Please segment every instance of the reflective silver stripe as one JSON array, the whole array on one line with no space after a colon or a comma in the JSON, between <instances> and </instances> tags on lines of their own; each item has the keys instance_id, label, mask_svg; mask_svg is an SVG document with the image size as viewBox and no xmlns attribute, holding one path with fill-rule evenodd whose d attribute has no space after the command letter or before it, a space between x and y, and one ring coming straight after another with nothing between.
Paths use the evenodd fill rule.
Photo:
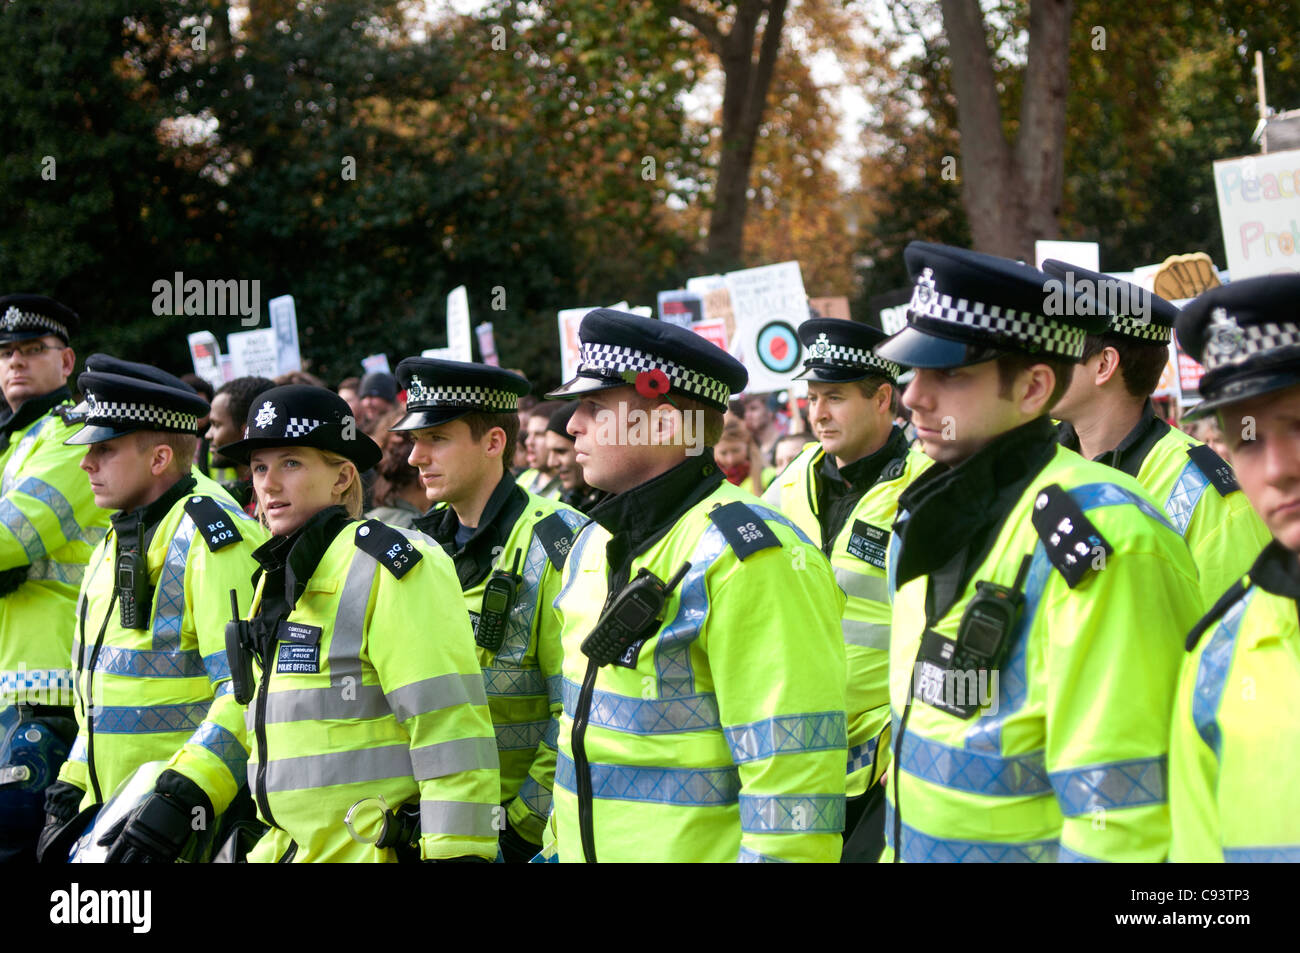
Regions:
<instances>
[{"instance_id":1,"label":"reflective silver stripe","mask_svg":"<svg viewBox=\"0 0 1300 953\"><path fill-rule=\"evenodd\" d=\"M890 643L890 634L891 628L888 623L870 623L846 618L842 620L843 636L845 643L873 649L888 650Z\"/></svg>"},{"instance_id":2,"label":"reflective silver stripe","mask_svg":"<svg viewBox=\"0 0 1300 953\"><path fill-rule=\"evenodd\" d=\"M265 764L265 791L278 792L308 789L359 782L370 782L394 778L413 777L409 746L404 743L389 746L273 760Z\"/></svg>"},{"instance_id":3,"label":"reflective silver stripe","mask_svg":"<svg viewBox=\"0 0 1300 953\"><path fill-rule=\"evenodd\" d=\"M535 750L543 740L553 721L549 720L508 724L498 724L494 726L497 748L502 751L513 750Z\"/></svg>"},{"instance_id":4,"label":"reflective silver stripe","mask_svg":"<svg viewBox=\"0 0 1300 953\"><path fill-rule=\"evenodd\" d=\"M1164 506L1165 511L1180 535L1184 534L1199 502L1209 484L1209 480L1194 462L1188 462L1177 479Z\"/></svg>"},{"instance_id":5,"label":"reflective silver stripe","mask_svg":"<svg viewBox=\"0 0 1300 953\"><path fill-rule=\"evenodd\" d=\"M461 738L409 749L410 763L415 780L422 781L481 768L499 769L499 760L494 739L484 738Z\"/></svg>"},{"instance_id":6,"label":"reflective silver stripe","mask_svg":"<svg viewBox=\"0 0 1300 953\"><path fill-rule=\"evenodd\" d=\"M17 492L27 494L48 507L55 515L59 522L60 528L66 540L70 542L80 538L81 528L77 522L72 507L64 495L47 482L34 477L28 477L17 488Z\"/></svg>"},{"instance_id":7,"label":"reflective silver stripe","mask_svg":"<svg viewBox=\"0 0 1300 953\"><path fill-rule=\"evenodd\" d=\"M420 800L420 812L422 833L496 838L504 825L504 809L501 805L465 802Z\"/></svg>"},{"instance_id":8,"label":"reflective silver stripe","mask_svg":"<svg viewBox=\"0 0 1300 953\"><path fill-rule=\"evenodd\" d=\"M846 800L844 795L796 794L782 796L752 795L740 794L739 799L740 818L742 831L759 833L782 832L837 833L843 831L846 815Z\"/></svg>"},{"instance_id":9,"label":"reflective silver stripe","mask_svg":"<svg viewBox=\"0 0 1300 953\"><path fill-rule=\"evenodd\" d=\"M541 574L547 563L547 555L540 539L533 536L525 558L519 595L507 621L506 635L496 657L497 665L518 666L526 656L531 638ZM505 564L506 554L502 553L498 564Z\"/></svg>"},{"instance_id":10,"label":"reflective silver stripe","mask_svg":"<svg viewBox=\"0 0 1300 953\"><path fill-rule=\"evenodd\" d=\"M429 712L466 704L487 705L487 700L481 673L467 674L453 673L426 679L397 688L386 694L387 704L400 723L412 717Z\"/></svg>"},{"instance_id":11,"label":"reflective silver stripe","mask_svg":"<svg viewBox=\"0 0 1300 953\"><path fill-rule=\"evenodd\" d=\"M158 651L172 651L180 648L182 627L185 608L185 577L188 558L196 527L192 519L186 513L181 519L169 543L159 579L154 615L153 638L153 648Z\"/></svg>"},{"instance_id":12,"label":"reflective silver stripe","mask_svg":"<svg viewBox=\"0 0 1300 953\"><path fill-rule=\"evenodd\" d=\"M80 587L85 569L85 563L62 563L47 557L37 560L31 564L26 578L27 582L44 581L50 581Z\"/></svg>"},{"instance_id":13,"label":"reflective silver stripe","mask_svg":"<svg viewBox=\"0 0 1300 953\"><path fill-rule=\"evenodd\" d=\"M45 548L37 530L27 517L14 503L4 498L0 503L0 523L11 532L23 548L29 563L45 555Z\"/></svg>"},{"instance_id":14,"label":"reflective silver stripe","mask_svg":"<svg viewBox=\"0 0 1300 953\"><path fill-rule=\"evenodd\" d=\"M377 686L357 684L339 688L309 688L272 692L267 695L265 720L266 724L322 720L357 720L382 717L391 713L381 689Z\"/></svg>"},{"instance_id":15,"label":"reflective silver stripe","mask_svg":"<svg viewBox=\"0 0 1300 953\"><path fill-rule=\"evenodd\" d=\"M115 646L103 645L97 657L95 671L102 673L142 678L193 678L207 675L199 650L178 650L167 652L129 649ZM78 658L82 650L80 639L74 639L71 657Z\"/></svg>"},{"instance_id":16,"label":"reflective silver stripe","mask_svg":"<svg viewBox=\"0 0 1300 953\"><path fill-rule=\"evenodd\" d=\"M744 846L742 846L739 851L737 862L742 863L787 863L788 861L766 855Z\"/></svg>"},{"instance_id":17,"label":"reflective silver stripe","mask_svg":"<svg viewBox=\"0 0 1300 953\"><path fill-rule=\"evenodd\" d=\"M376 560L358 549L353 559L341 594L332 632L328 658L331 687L342 687L344 678L350 677L355 680L350 684L360 689L362 667L360 659L365 615L377 566Z\"/></svg>"},{"instance_id":18,"label":"reflective silver stripe","mask_svg":"<svg viewBox=\"0 0 1300 953\"><path fill-rule=\"evenodd\" d=\"M1167 786L1167 757L1161 756L1094 765L1049 773L1049 777L1056 794L1063 815L1069 817L1081 816L1100 809L1113 809L1165 803Z\"/></svg>"},{"instance_id":19,"label":"reflective silver stripe","mask_svg":"<svg viewBox=\"0 0 1300 953\"><path fill-rule=\"evenodd\" d=\"M883 577L860 573L841 567L835 567L834 571L836 582L848 597L887 604L888 598L887 580Z\"/></svg>"},{"instance_id":20,"label":"reflective silver stripe","mask_svg":"<svg viewBox=\"0 0 1300 953\"><path fill-rule=\"evenodd\" d=\"M781 754L846 748L847 742L846 718L843 711L784 715L723 729L736 764L769 758Z\"/></svg>"},{"instance_id":21,"label":"reflective silver stripe","mask_svg":"<svg viewBox=\"0 0 1300 953\"><path fill-rule=\"evenodd\" d=\"M0 483L0 495L8 494L12 488L22 464L26 462L29 450L36 440L49 418L41 417L35 422L14 447Z\"/></svg>"},{"instance_id":22,"label":"reflective silver stripe","mask_svg":"<svg viewBox=\"0 0 1300 953\"><path fill-rule=\"evenodd\" d=\"M492 696L535 696L547 693L547 685L539 669L527 669L486 667L482 671L486 693Z\"/></svg>"}]
</instances>

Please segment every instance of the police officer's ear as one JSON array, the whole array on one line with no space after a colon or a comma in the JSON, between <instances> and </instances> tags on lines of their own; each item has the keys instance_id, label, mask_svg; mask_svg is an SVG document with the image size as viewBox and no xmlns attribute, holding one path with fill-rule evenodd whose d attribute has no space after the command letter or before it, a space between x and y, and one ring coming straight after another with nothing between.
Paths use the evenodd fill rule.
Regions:
<instances>
[{"instance_id":1,"label":"police officer's ear","mask_svg":"<svg viewBox=\"0 0 1300 953\"><path fill-rule=\"evenodd\" d=\"M69 345L64 348L60 353L61 359L61 373L64 378L70 378L75 367L76 357L74 349Z\"/></svg>"},{"instance_id":2,"label":"police officer's ear","mask_svg":"<svg viewBox=\"0 0 1300 953\"><path fill-rule=\"evenodd\" d=\"M1050 365L1043 363L1035 363L1023 370L1016 378L1012 395L1016 400L1021 411L1029 418L1036 417L1049 411L1056 386L1056 373Z\"/></svg>"},{"instance_id":3,"label":"police officer's ear","mask_svg":"<svg viewBox=\"0 0 1300 953\"><path fill-rule=\"evenodd\" d=\"M491 427L485 435L486 442L482 444L485 454L490 457L498 457L503 453L506 443L506 435L504 429L500 427Z\"/></svg>"},{"instance_id":4,"label":"police officer's ear","mask_svg":"<svg viewBox=\"0 0 1300 953\"><path fill-rule=\"evenodd\" d=\"M1119 382L1120 366L1121 360L1118 350L1111 346L1105 346L1095 357L1097 363L1094 375L1095 383L1099 386L1106 384L1113 379ZM1086 366L1091 366L1092 359L1084 362Z\"/></svg>"},{"instance_id":5,"label":"police officer's ear","mask_svg":"<svg viewBox=\"0 0 1300 953\"><path fill-rule=\"evenodd\" d=\"M173 448L165 442L156 442L149 450L149 468L152 476L159 477L170 470L175 456Z\"/></svg>"},{"instance_id":6,"label":"police officer's ear","mask_svg":"<svg viewBox=\"0 0 1300 953\"><path fill-rule=\"evenodd\" d=\"M359 480L359 474L356 465L350 461L344 460L339 465L339 471L332 489L341 494L346 490L353 480Z\"/></svg>"}]
</instances>

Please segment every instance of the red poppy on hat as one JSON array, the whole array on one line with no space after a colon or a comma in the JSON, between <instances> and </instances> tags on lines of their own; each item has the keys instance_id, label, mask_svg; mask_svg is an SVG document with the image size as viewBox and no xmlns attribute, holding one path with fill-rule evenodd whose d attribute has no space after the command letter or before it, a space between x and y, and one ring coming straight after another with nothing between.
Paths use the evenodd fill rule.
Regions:
<instances>
[{"instance_id":1,"label":"red poppy on hat","mask_svg":"<svg viewBox=\"0 0 1300 953\"><path fill-rule=\"evenodd\" d=\"M652 399L667 394L670 389L670 382L664 371L656 368L651 370L638 372L635 376L635 389L643 398Z\"/></svg>"}]
</instances>

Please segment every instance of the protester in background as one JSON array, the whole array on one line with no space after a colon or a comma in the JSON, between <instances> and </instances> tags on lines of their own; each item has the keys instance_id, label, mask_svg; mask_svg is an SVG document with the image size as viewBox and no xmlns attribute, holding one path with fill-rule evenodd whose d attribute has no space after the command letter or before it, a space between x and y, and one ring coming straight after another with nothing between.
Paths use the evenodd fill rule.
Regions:
<instances>
[{"instance_id":1,"label":"protester in background","mask_svg":"<svg viewBox=\"0 0 1300 953\"><path fill-rule=\"evenodd\" d=\"M548 464L564 488L558 500L585 514L606 497L605 493L588 485L583 476L583 469L577 462L574 437L567 431L567 425L577 407L577 403L567 403L560 406L550 417L544 437Z\"/></svg>"},{"instance_id":2,"label":"protester in background","mask_svg":"<svg viewBox=\"0 0 1300 953\"><path fill-rule=\"evenodd\" d=\"M537 403L530 412L524 430L520 431L520 443L524 444L528 468L518 476L517 482L526 490L548 499L558 499L565 488L550 465L545 435L551 414L563 406L559 401Z\"/></svg>"},{"instance_id":3,"label":"protester in background","mask_svg":"<svg viewBox=\"0 0 1300 953\"><path fill-rule=\"evenodd\" d=\"M761 495L762 491L775 475L776 471L770 467L764 467L762 454L755 439L743 425L725 425L722 434L714 448L715 460L728 481L734 485L747 489L756 495Z\"/></svg>"},{"instance_id":4,"label":"protester in background","mask_svg":"<svg viewBox=\"0 0 1300 953\"><path fill-rule=\"evenodd\" d=\"M395 410L379 420L377 429L386 436L381 444L384 452L382 458L375 468L376 475L371 491L374 507L365 514L366 518L375 519L402 528L414 528L414 520L423 515L428 508L428 501L419 477L419 470L407 462L414 445L409 431L393 431L392 427L405 416L405 411Z\"/></svg>"},{"instance_id":5,"label":"protester in background","mask_svg":"<svg viewBox=\"0 0 1300 953\"><path fill-rule=\"evenodd\" d=\"M361 414L358 420L361 429L376 439L380 432L375 428L379 419L396 409L398 386L394 375L384 372L373 372L363 376L359 390Z\"/></svg>"},{"instance_id":6,"label":"protester in background","mask_svg":"<svg viewBox=\"0 0 1300 953\"><path fill-rule=\"evenodd\" d=\"M254 401L258 396L275 386L272 380L261 377L240 377L223 384L213 396L204 438L211 447L215 448L238 442L243 436L243 424ZM221 484L249 514L253 516L253 491L248 467L226 457L213 448L210 456L212 469L211 478Z\"/></svg>"},{"instance_id":7,"label":"protester in background","mask_svg":"<svg viewBox=\"0 0 1300 953\"><path fill-rule=\"evenodd\" d=\"M814 435L805 431L784 435L778 439L774 449L774 469L776 473L780 473L797 456L804 446L815 441Z\"/></svg>"},{"instance_id":8,"label":"protester in background","mask_svg":"<svg viewBox=\"0 0 1300 953\"><path fill-rule=\"evenodd\" d=\"M519 421L519 432L520 438L515 443L515 448L510 470L517 480L526 472L531 465L528 459L526 443L527 423L532 410L539 402L536 397L528 394L518 399L517 405Z\"/></svg>"},{"instance_id":9,"label":"protester in background","mask_svg":"<svg viewBox=\"0 0 1300 953\"><path fill-rule=\"evenodd\" d=\"M352 417L356 420L361 420L360 378L353 376L343 379L337 389L337 393L348 403Z\"/></svg>"},{"instance_id":10,"label":"protester in background","mask_svg":"<svg viewBox=\"0 0 1300 953\"><path fill-rule=\"evenodd\" d=\"M318 377L305 371L299 370L282 373L273 379L276 386L297 385L319 387L324 388L324 382Z\"/></svg>"},{"instance_id":11,"label":"protester in background","mask_svg":"<svg viewBox=\"0 0 1300 953\"><path fill-rule=\"evenodd\" d=\"M201 473L210 477L210 445L206 437L206 433L210 419L206 416L199 419L198 424L201 436L197 446L194 463ZM196 374L190 373L179 376L181 380L193 388L211 405L214 393L212 385Z\"/></svg>"},{"instance_id":12,"label":"protester in background","mask_svg":"<svg viewBox=\"0 0 1300 953\"><path fill-rule=\"evenodd\" d=\"M763 394L749 394L744 399L743 407L744 423L760 447L764 461L771 461L773 449L782 432L777 422L773 407L775 395Z\"/></svg>"}]
</instances>

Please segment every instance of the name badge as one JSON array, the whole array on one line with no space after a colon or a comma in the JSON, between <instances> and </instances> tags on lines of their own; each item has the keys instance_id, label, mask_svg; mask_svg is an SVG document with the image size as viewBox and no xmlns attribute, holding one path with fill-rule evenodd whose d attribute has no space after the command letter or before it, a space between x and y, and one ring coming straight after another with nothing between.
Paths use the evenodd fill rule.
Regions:
<instances>
[{"instance_id":1,"label":"name badge","mask_svg":"<svg viewBox=\"0 0 1300 953\"><path fill-rule=\"evenodd\" d=\"M277 641L306 645L319 645L322 629L320 627L285 620L280 622L277 631Z\"/></svg>"},{"instance_id":2,"label":"name badge","mask_svg":"<svg viewBox=\"0 0 1300 953\"><path fill-rule=\"evenodd\" d=\"M276 673L298 673L315 674L320 672L319 644L300 644L293 642L281 642L278 647Z\"/></svg>"},{"instance_id":3,"label":"name badge","mask_svg":"<svg viewBox=\"0 0 1300 953\"><path fill-rule=\"evenodd\" d=\"M890 531L866 523L860 520L855 520L847 548L849 554L883 570L886 565L886 557L890 536Z\"/></svg>"}]
</instances>

